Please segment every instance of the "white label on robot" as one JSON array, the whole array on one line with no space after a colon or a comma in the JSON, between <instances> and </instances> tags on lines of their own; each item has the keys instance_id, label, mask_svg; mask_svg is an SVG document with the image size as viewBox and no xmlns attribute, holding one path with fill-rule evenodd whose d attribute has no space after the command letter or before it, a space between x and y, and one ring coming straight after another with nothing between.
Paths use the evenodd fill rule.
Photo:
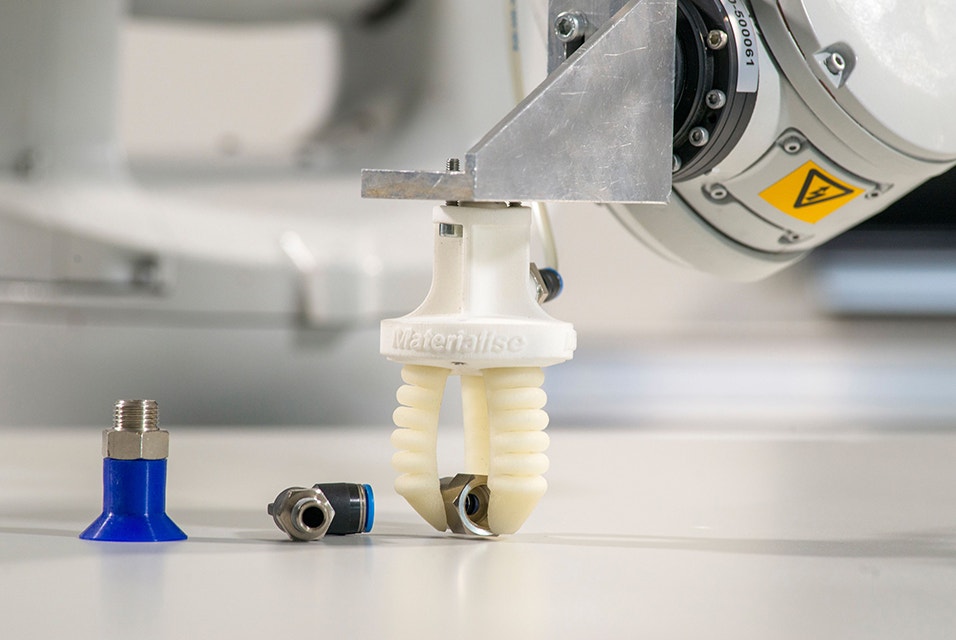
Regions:
<instances>
[{"instance_id":1,"label":"white label on robot","mask_svg":"<svg viewBox=\"0 0 956 640\"><path fill-rule=\"evenodd\" d=\"M743 0L721 0L723 6L728 18L736 44L738 58L736 91L742 93L752 93L757 91L759 78L757 33L748 10Z\"/></svg>"},{"instance_id":2,"label":"white label on robot","mask_svg":"<svg viewBox=\"0 0 956 640\"><path fill-rule=\"evenodd\" d=\"M477 354L520 353L529 345L525 336L501 335L494 331L469 332L462 330L451 332L434 331L430 329L422 331L406 328L396 331L393 335L393 348L406 351L413 351L421 353L450 354L462 354L466 355Z\"/></svg>"}]
</instances>

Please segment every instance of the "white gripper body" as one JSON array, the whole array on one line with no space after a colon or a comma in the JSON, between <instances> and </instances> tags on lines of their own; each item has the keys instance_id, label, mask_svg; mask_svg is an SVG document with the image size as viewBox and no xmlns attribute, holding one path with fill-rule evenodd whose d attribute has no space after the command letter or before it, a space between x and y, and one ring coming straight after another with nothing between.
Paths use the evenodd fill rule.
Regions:
<instances>
[{"instance_id":1,"label":"white gripper body","mask_svg":"<svg viewBox=\"0 0 956 640\"><path fill-rule=\"evenodd\" d=\"M462 378L465 437L465 473L487 475L490 492L489 529L498 534L515 533L530 515L548 487L543 476L549 465L545 452L550 442L545 430L549 418L543 409L547 398L540 386L544 380L543 370L537 367L486 369L482 374ZM406 385L400 387L397 396L400 406L392 416L397 427L392 436L392 443L398 451L393 455L393 466L401 475L396 479L395 488L426 521L441 532L447 525L440 489L436 454L438 419L443 392L449 369L406 364L401 374Z\"/></svg>"},{"instance_id":2,"label":"white gripper body","mask_svg":"<svg viewBox=\"0 0 956 640\"><path fill-rule=\"evenodd\" d=\"M437 458L438 416L448 375L461 375L466 473L488 476L488 529L495 534L514 533L523 525L546 490L548 436L543 432L548 423L542 368L571 358L577 340L572 325L550 317L540 306L530 272L530 210L524 207L500 205L439 206L435 210L435 256L432 286L423 304L408 316L382 322L381 351L390 359L404 364L402 376L406 384L396 393L400 407L394 412L393 465L399 473L395 488L430 525L442 531L448 526L440 486Z\"/></svg>"}]
</instances>

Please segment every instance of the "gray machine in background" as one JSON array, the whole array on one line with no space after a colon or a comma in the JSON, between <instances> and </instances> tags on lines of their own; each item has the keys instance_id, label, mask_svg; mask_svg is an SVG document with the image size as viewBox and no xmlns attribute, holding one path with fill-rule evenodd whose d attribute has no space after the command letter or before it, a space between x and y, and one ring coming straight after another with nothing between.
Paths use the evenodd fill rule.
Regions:
<instances>
[{"instance_id":1,"label":"gray machine in background","mask_svg":"<svg viewBox=\"0 0 956 640\"><path fill-rule=\"evenodd\" d=\"M428 286L428 239L417 240L415 217L358 199L358 166L391 142L398 157L415 157L394 140L394 130L435 85L426 57L433 44L432 3L395 1L278 0L271 2L149 2L41 0L0 6L0 306L0 424L80 424L100 422L99 408L110 397L155 395L165 400L167 421L185 423L338 422L373 418L341 385L375 388L375 347L342 330L371 327L382 314L408 309ZM326 25L335 37L325 75L306 79L317 93L333 94L328 114L282 151L265 157L145 158L125 148L120 126L121 83L132 24L211 34L300 29L300 25ZM177 51L153 47L154 69L184 64ZM262 70L225 67L237 84ZM191 98L199 105L215 100L198 87ZM158 104L149 117L160 122L169 117Z\"/></svg>"},{"instance_id":2,"label":"gray machine in background","mask_svg":"<svg viewBox=\"0 0 956 640\"><path fill-rule=\"evenodd\" d=\"M0 355L0 424L100 423L99 409L119 397L160 397L170 423L365 422L388 419L393 374L376 356L375 320L413 307L427 288L430 255L427 204L358 199L358 167L429 167L429 171L383 172L365 180L369 195L436 199L531 199L604 203L645 245L676 263L734 279L757 279L775 272L874 214L956 161L956 129L947 114L956 90L953 46L942 25L953 24L953 6L941 0L910 6L878 6L855 0L780 3L725 0L558 1L518 2L515 15L540 17L520 28L524 62L536 58L550 74L511 114L506 67L517 33L508 24L509 3L487 7L418 1L132 2L135 17L181 24L286 24L321 20L336 25L339 46L333 112L285 155L251 167L219 162L198 171L124 160L115 108L125 4L120 2L41 0L0 8L0 124ZM477 141L453 175L435 166Z\"/></svg>"}]
</instances>

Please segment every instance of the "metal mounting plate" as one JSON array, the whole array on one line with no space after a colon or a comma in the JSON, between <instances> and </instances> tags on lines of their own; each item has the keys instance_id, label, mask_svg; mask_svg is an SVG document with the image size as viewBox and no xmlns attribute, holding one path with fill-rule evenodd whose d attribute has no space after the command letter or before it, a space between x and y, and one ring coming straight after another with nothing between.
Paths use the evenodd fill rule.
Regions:
<instances>
[{"instance_id":1,"label":"metal mounting plate","mask_svg":"<svg viewBox=\"0 0 956 640\"><path fill-rule=\"evenodd\" d=\"M557 201L666 203L671 190L676 0L631 0L466 154L462 172L363 170L362 191L364 197L480 201Z\"/></svg>"}]
</instances>

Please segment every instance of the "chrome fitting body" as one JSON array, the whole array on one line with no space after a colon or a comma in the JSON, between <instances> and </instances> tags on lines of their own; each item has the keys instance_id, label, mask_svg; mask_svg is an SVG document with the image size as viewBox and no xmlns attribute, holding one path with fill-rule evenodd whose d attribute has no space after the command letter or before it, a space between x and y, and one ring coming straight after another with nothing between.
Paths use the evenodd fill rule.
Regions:
<instances>
[{"instance_id":1,"label":"chrome fitting body","mask_svg":"<svg viewBox=\"0 0 956 640\"><path fill-rule=\"evenodd\" d=\"M158 427L158 404L152 400L121 400L116 403L114 410L113 428L104 430L102 441L103 457L120 460L135 460L139 459L152 460L167 459L169 451L169 432Z\"/></svg>"},{"instance_id":2,"label":"chrome fitting body","mask_svg":"<svg viewBox=\"0 0 956 640\"><path fill-rule=\"evenodd\" d=\"M370 532L374 522L374 496L371 486L367 484L339 483L318 483L311 488L293 487L282 491L267 508L279 529L289 535L292 540L303 541L319 540L326 535L345 535Z\"/></svg>"},{"instance_id":3,"label":"chrome fitting body","mask_svg":"<svg viewBox=\"0 0 956 640\"><path fill-rule=\"evenodd\" d=\"M320 539L326 535L335 515L335 509L317 484L311 488L294 487L283 490L267 508L268 513L272 516L278 528L297 541L310 541Z\"/></svg>"},{"instance_id":4,"label":"chrome fitting body","mask_svg":"<svg viewBox=\"0 0 956 640\"><path fill-rule=\"evenodd\" d=\"M448 477L440 479L440 487L445 509L448 528L455 534L483 537L492 537L497 535L489 529L488 512L490 493L487 483L488 477L484 475L468 474L458 474L453 477Z\"/></svg>"}]
</instances>

